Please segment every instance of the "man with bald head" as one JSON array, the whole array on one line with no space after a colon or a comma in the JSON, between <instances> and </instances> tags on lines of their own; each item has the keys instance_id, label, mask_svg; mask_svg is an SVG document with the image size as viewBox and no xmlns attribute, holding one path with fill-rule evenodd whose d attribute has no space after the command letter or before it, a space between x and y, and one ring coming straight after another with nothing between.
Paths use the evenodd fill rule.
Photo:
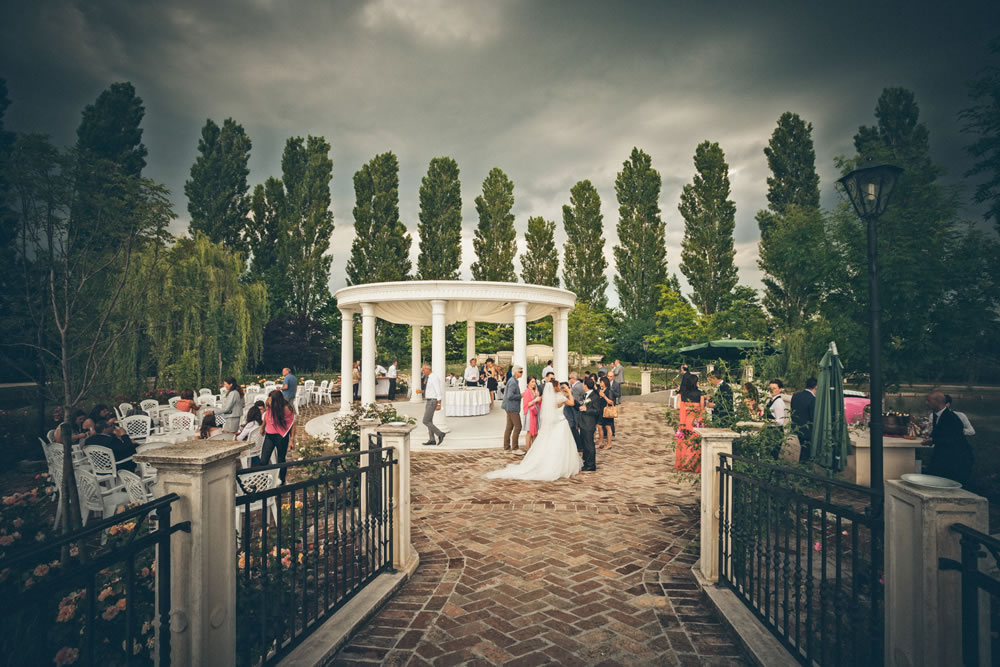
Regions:
<instances>
[{"instance_id":1,"label":"man with bald head","mask_svg":"<svg viewBox=\"0 0 1000 667\"><path fill-rule=\"evenodd\" d=\"M970 446L963 432L963 425L960 419L948 408L944 394L940 392L933 392L927 395L925 402L931 413L931 437L923 441L925 445L933 444L934 448L927 473L957 481L967 489L970 485L974 457Z\"/></svg>"}]
</instances>

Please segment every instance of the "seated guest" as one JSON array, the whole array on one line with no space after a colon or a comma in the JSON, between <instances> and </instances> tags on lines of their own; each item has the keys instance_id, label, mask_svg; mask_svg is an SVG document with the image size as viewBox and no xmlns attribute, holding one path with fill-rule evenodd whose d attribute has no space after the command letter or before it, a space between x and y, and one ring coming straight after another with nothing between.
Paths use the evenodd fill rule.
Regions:
<instances>
[{"instance_id":1,"label":"seated guest","mask_svg":"<svg viewBox=\"0 0 1000 667\"><path fill-rule=\"evenodd\" d=\"M72 435L72 443L77 443L85 439L94 434L93 428L93 423L82 410L76 409L73 414L70 423L70 427ZM63 444L61 425L63 414L62 408L57 408L53 415L54 420L57 422L53 442Z\"/></svg>"},{"instance_id":2,"label":"seated guest","mask_svg":"<svg viewBox=\"0 0 1000 667\"><path fill-rule=\"evenodd\" d=\"M247 419L246 423L238 434L236 439L240 441L246 441L254 430L259 430L263 422L262 416L262 412L264 408L264 401L257 401L249 410L247 414Z\"/></svg>"},{"instance_id":3,"label":"seated guest","mask_svg":"<svg viewBox=\"0 0 1000 667\"><path fill-rule=\"evenodd\" d=\"M127 412L126 416L149 416L147 412L138 407L133 403L132 406Z\"/></svg>"},{"instance_id":4,"label":"seated guest","mask_svg":"<svg viewBox=\"0 0 1000 667\"><path fill-rule=\"evenodd\" d=\"M106 404L96 404L91 412L89 416L94 422L105 421L116 422L117 420L115 413Z\"/></svg>"},{"instance_id":5,"label":"seated guest","mask_svg":"<svg viewBox=\"0 0 1000 667\"><path fill-rule=\"evenodd\" d=\"M199 407L194 400L193 390L189 389L186 389L181 392L181 399L175 405L175 409L182 412L190 412L195 413L198 411Z\"/></svg>"},{"instance_id":6,"label":"seated guest","mask_svg":"<svg viewBox=\"0 0 1000 667\"><path fill-rule=\"evenodd\" d=\"M469 365L464 369L464 378L466 386L478 386L480 378L480 370L477 365L477 359L472 357L469 361Z\"/></svg>"},{"instance_id":7,"label":"seated guest","mask_svg":"<svg viewBox=\"0 0 1000 667\"><path fill-rule=\"evenodd\" d=\"M95 424L96 433L87 438L85 445L96 445L106 447L112 450L116 461L116 468L135 472L136 466L132 460L127 460L136 452L136 448L128 436L125 430L108 421L101 421Z\"/></svg>"},{"instance_id":8,"label":"seated guest","mask_svg":"<svg viewBox=\"0 0 1000 667\"><path fill-rule=\"evenodd\" d=\"M216 421L214 413L210 411L206 411L202 420L199 434L193 439L201 439L206 440L213 436L223 432L223 428L216 426Z\"/></svg>"}]
</instances>

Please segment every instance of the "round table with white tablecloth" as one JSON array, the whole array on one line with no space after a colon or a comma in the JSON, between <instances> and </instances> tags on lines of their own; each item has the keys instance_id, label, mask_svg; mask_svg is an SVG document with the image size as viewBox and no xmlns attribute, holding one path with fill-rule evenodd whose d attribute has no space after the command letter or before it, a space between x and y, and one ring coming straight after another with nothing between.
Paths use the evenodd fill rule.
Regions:
<instances>
[{"instance_id":1,"label":"round table with white tablecloth","mask_svg":"<svg viewBox=\"0 0 1000 667\"><path fill-rule=\"evenodd\" d=\"M480 416L490 413L490 398L488 390L483 387L462 388L450 388L445 391L444 410L446 416Z\"/></svg>"}]
</instances>

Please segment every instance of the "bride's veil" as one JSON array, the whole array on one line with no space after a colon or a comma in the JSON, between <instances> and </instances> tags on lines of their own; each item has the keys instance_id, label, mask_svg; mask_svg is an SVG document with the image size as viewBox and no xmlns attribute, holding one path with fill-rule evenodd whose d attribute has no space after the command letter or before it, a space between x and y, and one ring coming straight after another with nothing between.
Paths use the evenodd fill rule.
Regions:
<instances>
[{"instance_id":1,"label":"bride's veil","mask_svg":"<svg viewBox=\"0 0 1000 667\"><path fill-rule=\"evenodd\" d=\"M556 394L554 387L550 382L545 382L545 387L543 391L542 398L543 398L539 412L540 422L543 428L554 423L558 413Z\"/></svg>"}]
</instances>

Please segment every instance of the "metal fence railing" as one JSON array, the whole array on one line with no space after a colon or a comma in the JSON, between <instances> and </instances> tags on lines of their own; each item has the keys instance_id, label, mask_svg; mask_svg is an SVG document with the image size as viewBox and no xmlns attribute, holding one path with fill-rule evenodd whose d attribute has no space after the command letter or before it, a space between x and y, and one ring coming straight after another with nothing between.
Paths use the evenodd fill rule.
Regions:
<instances>
[{"instance_id":1,"label":"metal fence railing","mask_svg":"<svg viewBox=\"0 0 1000 667\"><path fill-rule=\"evenodd\" d=\"M980 664L980 589L991 595L991 608L1000 598L1000 581L981 571L980 560L989 552L995 566L1000 565L1000 540L960 523L955 523L950 528L960 535L961 562L946 558L939 559L939 569L944 570L955 570L961 573L961 582L962 665L976 667Z\"/></svg>"},{"instance_id":2,"label":"metal fence railing","mask_svg":"<svg viewBox=\"0 0 1000 667\"><path fill-rule=\"evenodd\" d=\"M722 453L719 466L720 482L719 578L803 664L836 665L881 664L884 620L883 541L882 496L876 491L754 459Z\"/></svg>"},{"instance_id":3,"label":"metal fence railing","mask_svg":"<svg viewBox=\"0 0 1000 667\"><path fill-rule=\"evenodd\" d=\"M380 437L373 436L367 451L250 468L249 473L284 470L288 473L286 484L261 490L247 488L236 498L239 538L237 572L237 660L240 665L268 664L278 661L383 571L391 570L393 559L393 484L398 462L393 447L382 448ZM300 472L306 478L294 481Z\"/></svg>"},{"instance_id":4,"label":"metal fence railing","mask_svg":"<svg viewBox=\"0 0 1000 667\"><path fill-rule=\"evenodd\" d=\"M171 564L170 559L170 535L179 530L190 530L190 522L170 523L171 504L179 497L173 493L85 526L71 533L7 556L0 561L3 580L0 584L0 627L0 665L57 664L94 665L100 664L151 665L156 661L164 667L170 664L170 640L156 641L156 637L169 638Z\"/></svg>"}]
</instances>

